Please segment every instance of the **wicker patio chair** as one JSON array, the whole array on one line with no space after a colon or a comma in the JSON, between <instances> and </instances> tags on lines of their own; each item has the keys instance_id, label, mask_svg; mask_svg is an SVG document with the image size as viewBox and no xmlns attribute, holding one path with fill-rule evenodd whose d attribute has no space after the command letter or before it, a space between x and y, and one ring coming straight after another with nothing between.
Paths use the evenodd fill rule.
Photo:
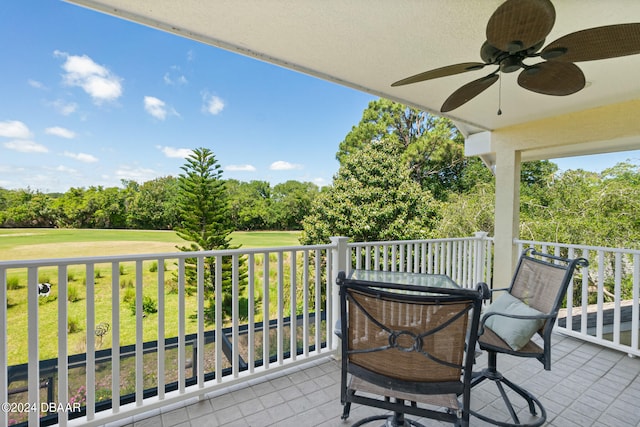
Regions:
<instances>
[{"instance_id":1,"label":"wicker patio chair","mask_svg":"<svg viewBox=\"0 0 640 427\"><path fill-rule=\"evenodd\" d=\"M341 300L342 370L341 389L341 401L344 406L342 419L346 420L349 416L352 402L383 409L392 413L365 418L352 425L357 426L376 420L386 420L386 426L422 425L413 420L405 419L405 414L445 421L464 426L469 424L470 383L472 376L473 352L465 353L465 338L474 349L482 300L490 295L486 284L480 284L478 290L425 288L420 286L398 285L347 280L341 271L338 278Z\"/></svg>"},{"instance_id":2,"label":"wicker patio chair","mask_svg":"<svg viewBox=\"0 0 640 427\"><path fill-rule=\"evenodd\" d=\"M488 352L488 364L486 369L474 375L471 388L488 379L494 382L498 389L513 422L498 420L480 412L472 411L472 415L490 423L502 426L523 426L532 427L542 425L546 419L546 411L538 399L529 392L506 378L497 369L497 354L501 353L520 357L535 358L543 364L545 370L551 370L551 333L576 267L588 267L588 262L583 258L569 259L536 252L532 247L522 252L509 288L492 290L497 297L482 316L478 340L479 348ZM521 422L503 385L514 391L513 397L522 396L531 414L525 422Z\"/></svg>"}]
</instances>

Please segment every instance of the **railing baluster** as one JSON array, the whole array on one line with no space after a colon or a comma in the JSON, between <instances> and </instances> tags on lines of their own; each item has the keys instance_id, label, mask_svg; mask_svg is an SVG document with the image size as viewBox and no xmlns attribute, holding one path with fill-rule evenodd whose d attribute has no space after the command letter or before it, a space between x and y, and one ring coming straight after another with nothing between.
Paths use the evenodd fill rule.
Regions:
<instances>
[{"instance_id":1,"label":"railing baluster","mask_svg":"<svg viewBox=\"0 0 640 427\"><path fill-rule=\"evenodd\" d=\"M57 403L68 404L68 346L67 342L68 338L68 297L67 266L62 264L58 269L58 352L57 357L60 362L58 368L58 390ZM69 413L65 410L58 413L58 425L62 427L67 425Z\"/></svg>"},{"instance_id":2,"label":"railing baluster","mask_svg":"<svg viewBox=\"0 0 640 427\"><path fill-rule=\"evenodd\" d=\"M640 287L640 254L633 254L633 273L632 296L632 311L631 334L631 345L632 349L637 350L639 349L638 335L639 327L639 319Z\"/></svg>"},{"instance_id":3,"label":"railing baluster","mask_svg":"<svg viewBox=\"0 0 640 427\"><path fill-rule=\"evenodd\" d=\"M86 337L86 412L88 420L92 420L95 415L95 283L94 264L90 263L86 265L86 329L87 332Z\"/></svg>"},{"instance_id":4,"label":"railing baluster","mask_svg":"<svg viewBox=\"0 0 640 427\"><path fill-rule=\"evenodd\" d=\"M616 252L615 255L614 288L614 308L613 331L613 342L616 344L620 344L621 302L622 260L622 255L620 252Z\"/></svg>"},{"instance_id":5,"label":"railing baluster","mask_svg":"<svg viewBox=\"0 0 640 427\"><path fill-rule=\"evenodd\" d=\"M277 261L278 259L277 272L278 270L277 293L277 361L279 365L283 365L283 342L284 338L283 336L284 298L284 274L283 261L284 253L279 250Z\"/></svg>"},{"instance_id":6,"label":"railing baluster","mask_svg":"<svg viewBox=\"0 0 640 427\"><path fill-rule=\"evenodd\" d=\"M303 253L303 275L302 279L303 293L303 355L305 358L309 356L309 344L310 346L309 337L309 297L310 299L309 290L310 279L309 274L309 251L305 250Z\"/></svg>"},{"instance_id":7,"label":"railing baluster","mask_svg":"<svg viewBox=\"0 0 640 427\"><path fill-rule=\"evenodd\" d=\"M321 299L322 285L321 262L321 258L322 254L320 249L315 250L315 267L314 271L315 285L315 299L314 303L315 315L315 344L316 352L319 353L322 351L321 346L321 318L320 314L322 310Z\"/></svg>"},{"instance_id":8,"label":"railing baluster","mask_svg":"<svg viewBox=\"0 0 640 427\"><path fill-rule=\"evenodd\" d=\"M112 382L112 412L117 413L120 411L120 324L119 275L119 262L113 262L111 266L111 281L112 303L111 328L112 342L112 352L111 356L112 372L111 378Z\"/></svg>"},{"instance_id":9,"label":"railing baluster","mask_svg":"<svg viewBox=\"0 0 640 427\"><path fill-rule=\"evenodd\" d=\"M157 360L158 396L159 400L164 400L165 396L165 260L164 258L158 258L158 293L158 332L157 337L158 347Z\"/></svg>"},{"instance_id":10,"label":"railing baluster","mask_svg":"<svg viewBox=\"0 0 640 427\"><path fill-rule=\"evenodd\" d=\"M248 369L250 373L253 373L255 368L255 295L255 257L253 253L249 253L247 261L248 265L248 281L247 285L248 301L248 332L247 336L248 358Z\"/></svg>"},{"instance_id":11,"label":"railing baluster","mask_svg":"<svg viewBox=\"0 0 640 427\"><path fill-rule=\"evenodd\" d=\"M597 296L597 312L596 335L597 338L602 339L603 329L603 317L604 279L604 272L605 256L604 251L600 250L598 252L598 280L597 287L598 291Z\"/></svg>"},{"instance_id":12,"label":"railing baluster","mask_svg":"<svg viewBox=\"0 0 640 427\"><path fill-rule=\"evenodd\" d=\"M240 364L238 332L239 330L239 259L237 253L232 256L232 374L234 378L238 378Z\"/></svg>"},{"instance_id":13,"label":"railing baluster","mask_svg":"<svg viewBox=\"0 0 640 427\"><path fill-rule=\"evenodd\" d=\"M204 368L205 342L204 338L205 324L205 309L204 305L205 301L205 257L199 256L197 259L197 294L198 298L197 305L197 364L195 359L191 362L197 366L197 380L198 388L204 388Z\"/></svg>"},{"instance_id":14,"label":"railing baluster","mask_svg":"<svg viewBox=\"0 0 640 427\"><path fill-rule=\"evenodd\" d=\"M296 264L295 260L297 255L295 251L290 251L290 278L289 282L290 286L290 315L289 313L290 321L290 341L289 345L290 351L290 358L292 361L297 359L297 333L296 316L297 308L296 293L297 289L296 270Z\"/></svg>"},{"instance_id":15,"label":"railing baluster","mask_svg":"<svg viewBox=\"0 0 640 427\"><path fill-rule=\"evenodd\" d=\"M8 336L8 328L6 327L0 329L0 404L2 403L9 402L8 397L8 350L7 346ZM0 323L7 326L7 270L0 267ZM0 411L0 425L4 426L8 425L8 411Z\"/></svg>"},{"instance_id":16,"label":"railing baluster","mask_svg":"<svg viewBox=\"0 0 640 427\"><path fill-rule=\"evenodd\" d=\"M223 352L223 336L222 297L222 256L216 255L214 260L215 266L215 345L215 378L217 383L222 383Z\"/></svg>"},{"instance_id":17,"label":"railing baluster","mask_svg":"<svg viewBox=\"0 0 640 427\"><path fill-rule=\"evenodd\" d=\"M135 390L136 398L136 406L142 406L144 397L144 354L143 350L144 336L144 332L143 319L144 315L143 306L144 297L143 282L142 261L138 260L135 265L136 309L136 383Z\"/></svg>"},{"instance_id":18,"label":"railing baluster","mask_svg":"<svg viewBox=\"0 0 640 427\"><path fill-rule=\"evenodd\" d=\"M179 258L178 263L178 317L177 321L178 325L178 364L177 368L178 372L178 390L181 395L185 392L185 381L186 351L185 328L185 262L186 262L184 258Z\"/></svg>"},{"instance_id":19,"label":"railing baluster","mask_svg":"<svg viewBox=\"0 0 640 427\"><path fill-rule=\"evenodd\" d=\"M28 267L28 289L27 293L28 299L28 402L30 407L39 408L40 401L39 396L39 385L40 381L39 376L39 315L38 311L39 306L38 277L38 267ZM28 419L29 425L39 425L39 411L29 411Z\"/></svg>"},{"instance_id":20,"label":"railing baluster","mask_svg":"<svg viewBox=\"0 0 640 427\"><path fill-rule=\"evenodd\" d=\"M270 357L270 336L269 332L270 316L270 293L269 295L270 287L269 285L270 281L269 275L270 253L268 252L264 252L263 269L263 365L265 369L269 369Z\"/></svg>"}]
</instances>

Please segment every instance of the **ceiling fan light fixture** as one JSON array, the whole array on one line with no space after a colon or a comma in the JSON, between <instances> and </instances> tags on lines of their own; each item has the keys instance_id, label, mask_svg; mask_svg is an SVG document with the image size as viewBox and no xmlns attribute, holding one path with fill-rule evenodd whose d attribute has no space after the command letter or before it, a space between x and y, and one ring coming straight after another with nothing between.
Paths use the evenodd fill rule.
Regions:
<instances>
[{"instance_id":1,"label":"ceiling fan light fixture","mask_svg":"<svg viewBox=\"0 0 640 427\"><path fill-rule=\"evenodd\" d=\"M519 57L515 56L510 56L501 61L500 66L500 71L506 73L511 73L516 71L522 68L522 61Z\"/></svg>"}]
</instances>

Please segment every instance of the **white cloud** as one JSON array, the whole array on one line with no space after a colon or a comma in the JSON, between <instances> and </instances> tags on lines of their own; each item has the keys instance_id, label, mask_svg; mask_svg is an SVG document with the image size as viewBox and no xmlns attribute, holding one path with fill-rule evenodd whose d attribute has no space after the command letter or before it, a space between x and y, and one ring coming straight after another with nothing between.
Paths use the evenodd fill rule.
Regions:
<instances>
[{"instance_id":1,"label":"white cloud","mask_svg":"<svg viewBox=\"0 0 640 427\"><path fill-rule=\"evenodd\" d=\"M186 158L192 154L192 149L184 148L177 148L165 146L156 146L156 148L160 150L166 157L171 158Z\"/></svg>"},{"instance_id":2,"label":"white cloud","mask_svg":"<svg viewBox=\"0 0 640 427\"><path fill-rule=\"evenodd\" d=\"M73 113L77 110L77 104L72 102L66 102L63 100L58 99L58 100L52 102L51 104L57 112L65 116L67 116Z\"/></svg>"},{"instance_id":3,"label":"white cloud","mask_svg":"<svg viewBox=\"0 0 640 427\"><path fill-rule=\"evenodd\" d=\"M302 165L297 164L293 164L285 161L275 161L277 162L273 162L270 166L270 170L289 170L302 169Z\"/></svg>"},{"instance_id":4,"label":"white cloud","mask_svg":"<svg viewBox=\"0 0 640 427\"><path fill-rule=\"evenodd\" d=\"M54 127L50 127L45 129L45 133L51 135L57 136L62 138L71 139L75 138L76 134L72 131L61 127L56 126Z\"/></svg>"},{"instance_id":5,"label":"white cloud","mask_svg":"<svg viewBox=\"0 0 640 427\"><path fill-rule=\"evenodd\" d=\"M123 92L121 83L122 79L113 73L107 68L94 62L91 58L85 55L79 56L55 50L54 55L58 57L62 57L66 59L62 67L65 72L63 79L66 85L81 87L85 92L91 96L96 104L100 104L105 101L113 101L119 98Z\"/></svg>"},{"instance_id":6,"label":"white cloud","mask_svg":"<svg viewBox=\"0 0 640 427\"><path fill-rule=\"evenodd\" d=\"M65 173L74 174L78 171L77 170L63 165L60 165L55 168L56 173L57 172L60 172Z\"/></svg>"},{"instance_id":7,"label":"white cloud","mask_svg":"<svg viewBox=\"0 0 640 427\"><path fill-rule=\"evenodd\" d=\"M116 169L115 175L120 179L125 179L134 180L138 182L145 182L153 179L157 177L157 173L151 169L139 167L121 166L117 171Z\"/></svg>"},{"instance_id":8,"label":"white cloud","mask_svg":"<svg viewBox=\"0 0 640 427\"><path fill-rule=\"evenodd\" d=\"M47 153L49 150L43 145L34 142L29 140L13 140L3 143L4 147L11 150L26 153Z\"/></svg>"},{"instance_id":9,"label":"white cloud","mask_svg":"<svg viewBox=\"0 0 640 427\"><path fill-rule=\"evenodd\" d=\"M181 73L180 67L174 65L170 69L170 71L166 72L163 78L165 84L170 85L186 85L188 82L187 78Z\"/></svg>"},{"instance_id":10,"label":"white cloud","mask_svg":"<svg viewBox=\"0 0 640 427\"><path fill-rule=\"evenodd\" d=\"M24 123L20 121L4 121L0 123L0 137L15 138L24 139L28 139L32 137L32 133Z\"/></svg>"},{"instance_id":11,"label":"white cloud","mask_svg":"<svg viewBox=\"0 0 640 427\"><path fill-rule=\"evenodd\" d=\"M82 153L74 153L66 151L64 153L65 157L69 157L84 163L93 163L98 162L98 158L90 154Z\"/></svg>"},{"instance_id":12,"label":"white cloud","mask_svg":"<svg viewBox=\"0 0 640 427\"><path fill-rule=\"evenodd\" d=\"M212 115L216 115L220 113L224 109L225 105L224 101L220 98L214 95L211 95L207 93L203 93L203 101L204 103L202 108L204 112Z\"/></svg>"},{"instance_id":13,"label":"white cloud","mask_svg":"<svg viewBox=\"0 0 640 427\"><path fill-rule=\"evenodd\" d=\"M241 171L252 172L256 171L256 169L253 165L247 164L243 165L229 165L225 167L225 171Z\"/></svg>"},{"instance_id":14,"label":"white cloud","mask_svg":"<svg viewBox=\"0 0 640 427\"><path fill-rule=\"evenodd\" d=\"M147 112L154 117L160 120L164 120L166 118L167 112L165 105L165 102L157 98L150 96L144 96L144 107Z\"/></svg>"},{"instance_id":15,"label":"white cloud","mask_svg":"<svg viewBox=\"0 0 640 427\"><path fill-rule=\"evenodd\" d=\"M45 85L41 82L32 79L28 79L28 84L32 87L37 89L41 89L45 90L47 89Z\"/></svg>"}]
</instances>

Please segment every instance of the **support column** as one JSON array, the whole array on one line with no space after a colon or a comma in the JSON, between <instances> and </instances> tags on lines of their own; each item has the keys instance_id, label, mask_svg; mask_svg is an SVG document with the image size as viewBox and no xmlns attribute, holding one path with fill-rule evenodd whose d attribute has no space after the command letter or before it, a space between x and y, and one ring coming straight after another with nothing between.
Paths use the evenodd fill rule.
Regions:
<instances>
[{"instance_id":1,"label":"support column","mask_svg":"<svg viewBox=\"0 0 640 427\"><path fill-rule=\"evenodd\" d=\"M338 236L330 237L330 241L335 246L332 250L332 263L330 271L331 283L330 285L332 290L331 294L330 311L327 316L327 322L329 322L328 332L331 336L327 340L330 348L336 350L336 357L339 357L341 353L341 342L334 334L334 328L338 319L340 318L340 303L339 288L336 282L339 271L344 271L348 274L351 267L347 262L347 244L350 237Z\"/></svg>"},{"instance_id":2,"label":"support column","mask_svg":"<svg viewBox=\"0 0 640 427\"><path fill-rule=\"evenodd\" d=\"M509 286L518 257L513 240L519 236L519 211L520 199L519 195L520 181L520 162L521 156L520 151L506 148L496 150L496 168L495 172L496 186L495 206L494 257L494 279L493 288L503 288Z\"/></svg>"}]
</instances>

